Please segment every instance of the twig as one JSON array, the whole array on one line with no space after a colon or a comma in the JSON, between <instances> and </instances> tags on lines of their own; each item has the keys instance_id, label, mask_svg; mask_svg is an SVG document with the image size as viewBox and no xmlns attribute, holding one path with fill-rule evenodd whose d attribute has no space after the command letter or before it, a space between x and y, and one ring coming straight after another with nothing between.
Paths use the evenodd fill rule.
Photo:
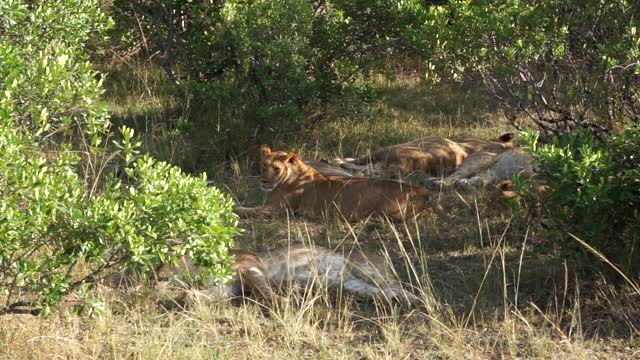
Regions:
<instances>
[{"instance_id":1,"label":"twig","mask_svg":"<svg viewBox=\"0 0 640 360\"><path fill-rule=\"evenodd\" d=\"M37 304L36 302L28 301L19 301L11 304L1 309L0 310L0 315L13 314L28 314L36 316L41 313L42 309L36 308Z\"/></svg>"}]
</instances>

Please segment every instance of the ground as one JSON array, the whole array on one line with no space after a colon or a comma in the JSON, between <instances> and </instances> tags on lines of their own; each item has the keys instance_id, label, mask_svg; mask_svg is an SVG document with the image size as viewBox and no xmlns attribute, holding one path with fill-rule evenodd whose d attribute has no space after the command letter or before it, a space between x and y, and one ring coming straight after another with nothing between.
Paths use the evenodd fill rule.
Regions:
<instances>
[{"instance_id":1,"label":"ground","mask_svg":"<svg viewBox=\"0 0 640 360\"><path fill-rule=\"evenodd\" d=\"M506 201L499 201L481 191L461 193L442 193L439 197L455 217L443 220L432 214L414 223L394 224L371 220L353 224L335 220L291 218L242 219L240 226L244 231L237 243L239 248L262 250L289 243L310 242L330 246L356 246L386 254L402 280L424 301L417 309L400 309L319 291L292 293L290 305L268 311L255 304L219 303L194 303L188 307L168 306L151 283L117 287L101 286L99 291L105 299L103 311L93 316L75 315L71 306L63 306L60 312L43 319L27 315L0 316L0 356L10 358L295 358L534 358L628 358L640 356L640 305L631 290L619 284L610 284L597 275L585 274L585 264L555 248L539 222L523 220ZM489 98L473 86L454 84L429 89L409 79L387 80L380 78L372 80L381 97L370 103L352 103L331 109L321 122L294 137L282 138L273 146L298 150L305 160L360 155L373 148L427 135L442 135L457 139L467 136L491 136L510 128ZM137 124L144 134L148 151L191 170L207 171L215 186L221 187L248 206L263 201L258 188L254 153L239 154L234 160L200 167L189 160L194 156L180 144L185 140L158 125L165 116L178 116L165 108L172 105L150 80L143 68L138 75L137 89L126 83L130 96L117 96L118 77L108 83L107 99L116 120Z\"/></svg>"}]
</instances>

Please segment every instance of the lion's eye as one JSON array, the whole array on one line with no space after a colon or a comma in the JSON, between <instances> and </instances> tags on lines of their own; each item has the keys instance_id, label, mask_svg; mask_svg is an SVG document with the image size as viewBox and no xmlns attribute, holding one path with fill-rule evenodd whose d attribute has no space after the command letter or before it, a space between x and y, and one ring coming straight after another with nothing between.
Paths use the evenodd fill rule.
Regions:
<instances>
[{"instance_id":1,"label":"lion's eye","mask_svg":"<svg viewBox=\"0 0 640 360\"><path fill-rule=\"evenodd\" d=\"M278 167L274 166L273 169L276 173L278 173L282 170Z\"/></svg>"}]
</instances>

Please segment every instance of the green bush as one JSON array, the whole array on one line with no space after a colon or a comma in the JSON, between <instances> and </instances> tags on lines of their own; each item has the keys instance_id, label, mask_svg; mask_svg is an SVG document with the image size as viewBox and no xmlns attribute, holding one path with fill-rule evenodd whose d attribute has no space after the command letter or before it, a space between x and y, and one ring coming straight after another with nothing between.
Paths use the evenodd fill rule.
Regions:
<instances>
[{"instance_id":1,"label":"green bush","mask_svg":"<svg viewBox=\"0 0 640 360\"><path fill-rule=\"evenodd\" d=\"M562 245L568 247L579 246L566 232L572 232L625 267L637 269L640 263L637 248L639 215L638 128L630 123L640 118L640 62L640 2L623 0L603 1L596 0L578 1L449 0L444 4L428 8L421 28L413 39L416 48L421 50L426 61L426 79L436 82L444 79L461 82L480 79L488 92L495 96L508 118L516 127L535 128L546 144L530 144L548 185L542 204L546 221L557 231Z\"/></svg>"},{"instance_id":2,"label":"green bush","mask_svg":"<svg viewBox=\"0 0 640 360\"><path fill-rule=\"evenodd\" d=\"M122 128L117 136L111 132L108 113L98 100L102 92L100 75L93 71L84 49L99 44L110 23L93 0L58 0L41 2L13 1L0 3L0 91L0 287L5 305L0 312L24 312L48 314L69 292L82 290L95 309L99 304L87 291L110 271L133 267L146 271L187 252L210 270L207 274L222 280L228 276L227 252L237 231L231 198L208 186L205 177L195 178L183 174L179 169L138 154L139 144L130 129Z\"/></svg>"},{"instance_id":3,"label":"green bush","mask_svg":"<svg viewBox=\"0 0 640 360\"><path fill-rule=\"evenodd\" d=\"M627 127L623 133L605 141L596 141L591 134L584 132L569 134L556 138L549 144L538 144L534 142L529 145L536 160L543 171L541 175L548 187L544 195L543 205L545 222L551 225L562 245L568 248L582 247L566 233L571 232L607 256L616 263L629 270L636 271L640 269L640 252L637 247L640 234L640 156L640 124L636 123Z\"/></svg>"},{"instance_id":4,"label":"green bush","mask_svg":"<svg viewBox=\"0 0 640 360\"><path fill-rule=\"evenodd\" d=\"M312 104L319 109L351 88L355 81L364 76L371 70L383 68L390 56L411 51L408 35L418 28L422 5L416 1L371 0L318 2L302 0L268 1L228 1L220 2L175 0L162 2L144 0L128 1L114 1L118 46L127 48L127 53L143 48L156 57L195 110L182 128L203 152L229 154L244 152L247 146L261 143L303 126L305 110Z\"/></svg>"},{"instance_id":5,"label":"green bush","mask_svg":"<svg viewBox=\"0 0 640 360\"><path fill-rule=\"evenodd\" d=\"M427 77L432 80L451 79L462 81L467 78L481 79L489 92L496 96L514 124L526 117L545 133L556 135L582 128L597 132L614 129L619 122L640 117L638 109L640 84L637 79L640 69L640 1L563 0L537 1L484 0L480 1L449 0L447 5L430 7L422 30L415 38L417 47L423 50L427 62Z\"/></svg>"}]
</instances>

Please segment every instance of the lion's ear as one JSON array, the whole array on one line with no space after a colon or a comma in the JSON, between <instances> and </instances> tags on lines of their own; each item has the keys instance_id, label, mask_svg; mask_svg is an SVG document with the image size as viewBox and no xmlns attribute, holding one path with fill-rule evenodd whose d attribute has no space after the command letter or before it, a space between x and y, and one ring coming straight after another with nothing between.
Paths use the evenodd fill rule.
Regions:
<instances>
[{"instance_id":1,"label":"lion's ear","mask_svg":"<svg viewBox=\"0 0 640 360\"><path fill-rule=\"evenodd\" d=\"M269 155L272 151L270 147L267 145L262 145L260 148L260 150L263 156Z\"/></svg>"},{"instance_id":2,"label":"lion's ear","mask_svg":"<svg viewBox=\"0 0 640 360\"><path fill-rule=\"evenodd\" d=\"M514 190L514 185L512 181L513 180L505 180L498 182L495 186L501 191L507 191Z\"/></svg>"},{"instance_id":3,"label":"lion's ear","mask_svg":"<svg viewBox=\"0 0 640 360\"><path fill-rule=\"evenodd\" d=\"M295 164L299 159L299 158L298 154L294 151L293 151L289 153L288 153L286 158L286 162L288 162L292 164Z\"/></svg>"},{"instance_id":4,"label":"lion's ear","mask_svg":"<svg viewBox=\"0 0 640 360\"><path fill-rule=\"evenodd\" d=\"M498 141L506 143L511 141L514 139L515 135L513 132L507 132L505 133L504 133L498 137Z\"/></svg>"}]
</instances>

